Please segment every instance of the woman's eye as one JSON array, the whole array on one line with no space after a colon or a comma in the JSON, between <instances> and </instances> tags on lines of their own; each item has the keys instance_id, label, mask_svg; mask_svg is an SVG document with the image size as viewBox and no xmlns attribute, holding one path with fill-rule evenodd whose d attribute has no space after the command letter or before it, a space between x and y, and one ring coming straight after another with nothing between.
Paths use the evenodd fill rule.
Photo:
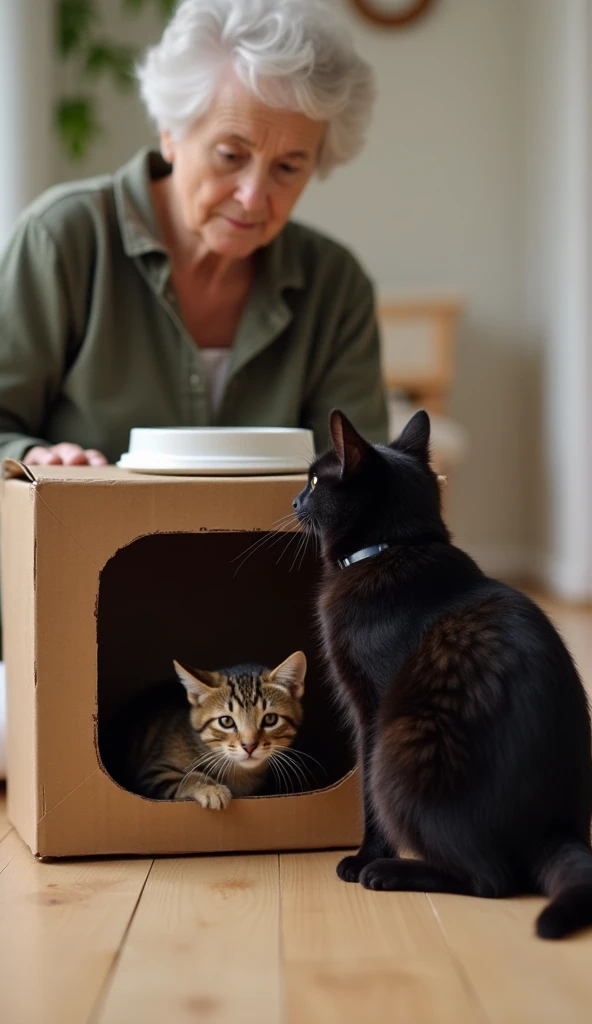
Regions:
<instances>
[{"instance_id":1,"label":"woman's eye","mask_svg":"<svg viewBox=\"0 0 592 1024\"><path fill-rule=\"evenodd\" d=\"M233 718L229 716L223 716L218 719L219 725L224 729L233 729L235 724Z\"/></svg>"},{"instance_id":2,"label":"woman's eye","mask_svg":"<svg viewBox=\"0 0 592 1024\"><path fill-rule=\"evenodd\" d=\"M277 714L269 713L264 716L263 721L263 727L272 727L278 724L279 717Z\"/></svg>"},{"instance_id":3,"label":"woman's eye","mask_svg":"<svg viewBox=\"0 0 592 1024\"><path fill-rule=\"evenodd\" d=\"M235 152L223 150L218 150L218 154L222 159L225 163L232 164L238 162L241 158L241 154Z\"/></svg>"},{"instance_id":4,"label":"woman's eye","mask_svg":"<svg viewBox=\"0 0 592 1024\"><path fill-rule=\"evenodd\" d=\"M318 480L317 476L313 475L310 480L310 484L311 490L314 490L317 484Z\"/></svg>"},{"instance_id":5,"label":"woman's eye","mask_svg":"<svg viewBox=\"0 0 592 1024\"><path fill-rule=\"evenodd\" d=\"M283 163L279 165L280 171L288 175L294 175L299 172L300 168L295 166Z\"/></svg>"}]
</instances>

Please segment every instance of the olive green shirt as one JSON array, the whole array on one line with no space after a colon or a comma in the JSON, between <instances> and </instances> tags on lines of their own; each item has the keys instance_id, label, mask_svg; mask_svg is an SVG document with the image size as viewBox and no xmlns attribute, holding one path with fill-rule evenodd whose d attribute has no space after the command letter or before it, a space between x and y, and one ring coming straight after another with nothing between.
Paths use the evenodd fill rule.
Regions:
<instances>
[{"instance_id":1,"label":"olive green shirt","mask_svg":"<svg viewBox=\"0 0 592 1024\"><path fill-rule=\"evenodd\" d=\"M0 458L20 458L34 445L68 441L102 451L112 463L127 449L130 429L136 426L200 426L204 425L299 426L313 429L318 451L327 446L329 410L341 408L370 440L386 441L387 421L379 361L379 344L372 286L352 255L342 246L307 227L290 221L268 246L258 251L255 282L232 348L225 391L215 417L211 416L205 368L197 345L185 328L170 277L170 260L160 237L151 197L150 180L171 170L158 154L143 150L116 174L51 188L25 210L0 261Z\"/></svg>"}]
</instances>

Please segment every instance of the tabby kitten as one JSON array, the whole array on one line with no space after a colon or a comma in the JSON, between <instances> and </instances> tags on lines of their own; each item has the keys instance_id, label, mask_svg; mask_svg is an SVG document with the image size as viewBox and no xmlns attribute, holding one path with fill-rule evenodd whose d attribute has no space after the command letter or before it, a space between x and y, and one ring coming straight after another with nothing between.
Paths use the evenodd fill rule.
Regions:
<instances>
[{"instance_id":1,"label":"tabby kitten","mask_svg":"<svg viewBox=\"0 0 592 1024\"><path fill-rule=\"evenodd\" d=\"M541 891L552 899L537 920L538 936L556 939L592 924L592 853L589 842L592 805L591 730L585 692L570 655L550 621L532 601L513 588L486 576L468 555L453 545L442 518L438 480L429 465L430 420L424 411L416 414L391 446L370 446L339 411L331 414L332 449L312 464L308 483L294 503L300 521L320 538L324 567L319 613L334 685L356 731L363 782L365 836L359 852L340 861L338 876L371 889L442 892L494 897ZM413 852L418 859L400 857L401 848Z\"/></svg>"},{"instance_id":2,"label":"tabby kitten","mask_svg":"<svg viewBox=\"0 0 592 1024\"><path fill-rule=\"evenodd\" d=\"M302 700L307 663L305 655L299 650L272 671L260 665L241 665L218 671L190 670L174 661L176 673L186 692L187 701L180 704L170 694L148 709L136 722L128 757L129 788L148 797L178 800L196 800L203 808L224 809L233 796L244 797L253 795L261 789L275 754L292 743L302 719Z\"/></svg>"}]
</instances>

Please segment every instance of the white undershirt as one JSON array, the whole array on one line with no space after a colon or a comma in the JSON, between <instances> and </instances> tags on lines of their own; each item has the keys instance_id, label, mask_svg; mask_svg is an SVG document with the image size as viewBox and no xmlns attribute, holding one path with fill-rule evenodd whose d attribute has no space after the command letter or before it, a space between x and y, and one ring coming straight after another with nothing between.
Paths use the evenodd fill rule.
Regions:
<instances>
[{"instance_id":1,"label":"white undershirt","mask_svg":"<svg viewBox=\"0 0 592 1024\"><path fill-rule=\"evenodd\" d=\"M217 412L221 402L227 380L231 349L227 348L200 348L200 353L205 367L208 383L208 393L210 408L213 415Z\"/></svg>"}]
</instances>

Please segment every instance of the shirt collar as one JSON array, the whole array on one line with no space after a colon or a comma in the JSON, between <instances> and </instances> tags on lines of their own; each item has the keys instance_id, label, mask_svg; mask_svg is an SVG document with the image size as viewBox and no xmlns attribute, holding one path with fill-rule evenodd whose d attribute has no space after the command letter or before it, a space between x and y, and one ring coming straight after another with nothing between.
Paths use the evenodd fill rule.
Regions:
<instances>
[{"instance_id":1,"label":"shirt collar","mask_svg":"<svg viewBox=\"0 0 592 1024\"><path fill-rule=\"evenodd\" d=\"M114 175L114 190L116 210L125 253L132 258L155 252L167 255L167 250L160 236L156 214L151 197L150 181L170 173L170 166L158 152L144 147ZM265 283L265 291L269 294L279 294L289 288L304 288L306 283L300 248L295 235L295 225L289 222L269 245L259 250L261 278Z\"/></svg>"}]
</instances>

